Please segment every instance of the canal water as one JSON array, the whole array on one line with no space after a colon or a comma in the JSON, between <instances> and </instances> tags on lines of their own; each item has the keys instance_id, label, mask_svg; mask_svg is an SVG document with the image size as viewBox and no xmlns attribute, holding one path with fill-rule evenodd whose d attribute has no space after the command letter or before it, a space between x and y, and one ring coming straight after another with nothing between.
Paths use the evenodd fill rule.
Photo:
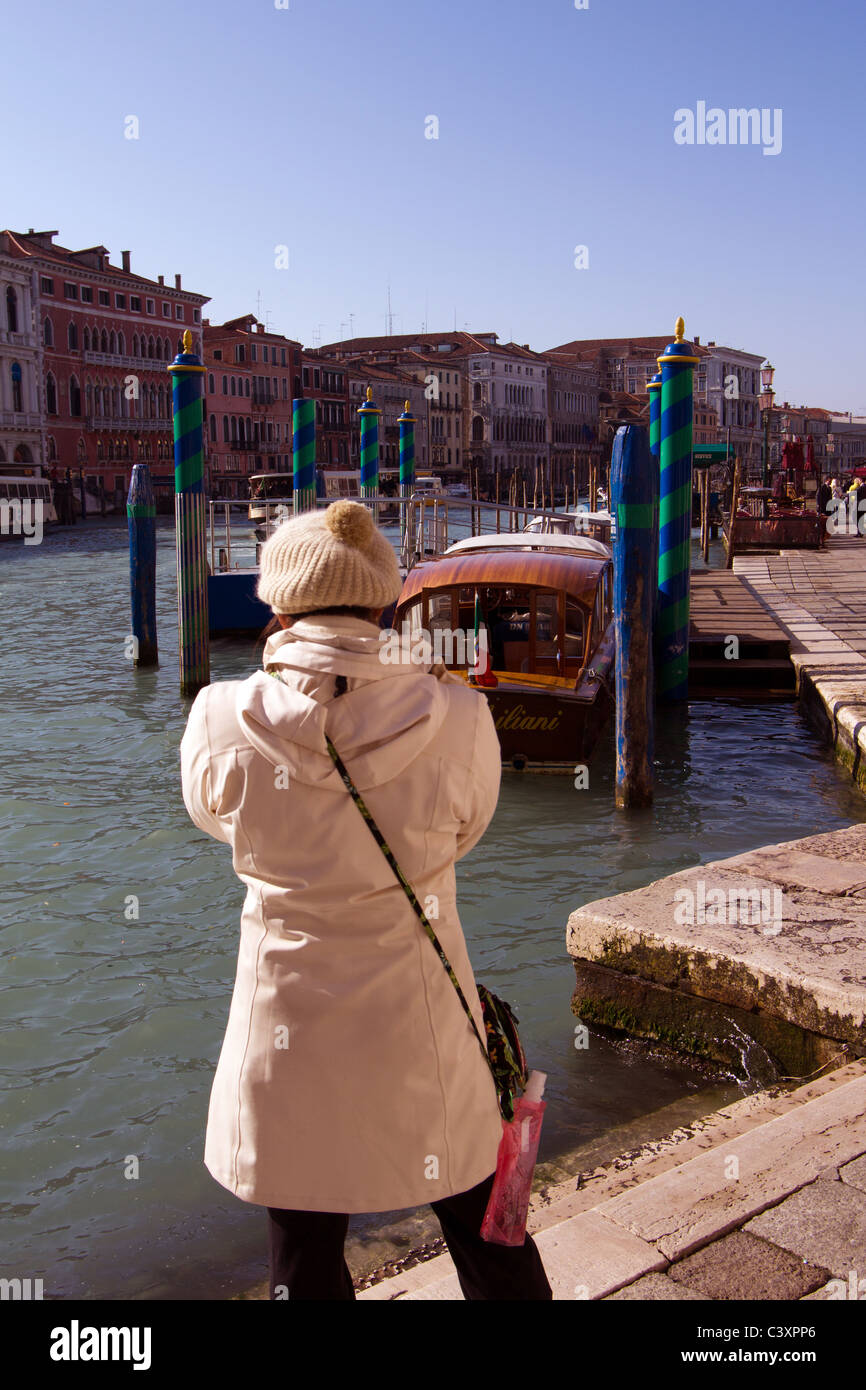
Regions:
<instances>
[{"instance_id":1,"label":"canal water","mask_svg":"<svg viewBox=\"0 0 866 1390\"><path fill-rule=\"evenodd\" d=\"M47 535L42 546L0 546L0 602L5 731L0 820L5 852L0 877L2 979L0 1277L42 1277L46 1297L227 1297L264 1278L264 1213L224 1193L202 1166L202 1148L209 1089L229 1008L242 895L226 850L192 827L181 801L177 754L188 705L178 697L173 528L161 519L158 536L159 670L136 673L124 656L129 613L125 522L111 518ZM793 707L697 703L664 719L657 731L657 796L653 812L626 817L613 809L613 764L609 739L591 765L589 788L577 791L570 778L505 775L499 808L487 836L459 870L463 923L478 978L516 1004L530 1061L549 1074L540 1173L555 1180L721 1104L742 1092L734 1078L709 1078L685 1064L595 1038L578 1050L569 1004L574 975L563 944L566 918L575 906L713 858L865 819L866 804L810 734ZM438 1229L426 1213L352 1219L348 1251L357 1274ZM243 677L259 662L252 643L223 640L213 644L212 678ZM140 902L138 920L126 917L132 896Z\"/></svg>"}]
</instances>

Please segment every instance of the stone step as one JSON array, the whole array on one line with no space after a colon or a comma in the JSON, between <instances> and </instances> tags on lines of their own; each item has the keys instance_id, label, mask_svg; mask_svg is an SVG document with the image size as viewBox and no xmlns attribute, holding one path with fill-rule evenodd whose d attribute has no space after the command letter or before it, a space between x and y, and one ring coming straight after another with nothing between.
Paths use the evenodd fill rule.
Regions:
<instances>
[{"instance_id":1,"label":"stone step","mask_svg":"<svg viewBox=\"0 0 866 1390\"><path fill-rule=\"evenodd\" d=\"M631 1177L633 1185L591 1208L572 1214L582 1194L573 1191L533 1214L531 1224L556 1300L601 1299L650 1274L663 1272L671 1262L748 1221L807 1184L829 1167L850 1161L866 1150L866 1068L860 1061L783 1096L750 1097L718 1113L729 1121L727 1136L704 1151L644 1181ZM443 1255L361 1292L359 1299L426 1301L463 1299L450 1255ZM782 1107L782 1112L755 1124L763 1110ZM736 1159L738 1179L724 1176L733 1171L731 1160Z\"/></svg>"}]
</instances>

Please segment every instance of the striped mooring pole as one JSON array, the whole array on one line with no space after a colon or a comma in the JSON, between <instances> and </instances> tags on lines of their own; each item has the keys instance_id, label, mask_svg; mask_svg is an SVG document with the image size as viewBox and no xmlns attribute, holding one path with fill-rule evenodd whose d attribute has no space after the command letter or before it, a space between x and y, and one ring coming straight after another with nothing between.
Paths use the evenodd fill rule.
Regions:
<instances>
[{"instance_id":1,"label":"striped mooring pole","mask_svg":"<svg viewBox=\"0 0 866 1390\"><path fill-rule=\"evenodd\" d=\"M293 402L293 509L295 514L316 507L315 453L316 449L315 405L314 399L296 398Z\"/></svg>"},{"instance_id":2,"label":"striped mooring pole","mask_svg":"<svg viewBox=\"0 0 866 1390\"><path fill-rule=\"evenodd\" d=\"M411 545L412 516L409 501L414 488L415 466L415 426L417 422L410 409L410 401L406 400L403 414L398 417L399 435L399 484L401 503L400 511L401 529L401 553L408 555Z\"/></svg>"},{"instance_id":3,"label":"striped mooring pole","mask_svg":"<svg viewBox=\"0 0 866 1390\"><path fill-rule=\"evenodd\" d=\"M674 340L658 359L661 375L659 543L658 583L659 587L657 662L658 695L665 701L686 700L688 693L690 552L691 548L692 476L693 369L699 360L691 343L684 341L684 321L680 316L676 323Z\"/></svg>"},{"instance_id":4,"label":"striped mooring pole","mask_svg":"<svg viewBox=\"0 0 866 1390\"><path fill-rule=\"evenodd\" d=\"M133 467L127 502L130 572L131 613L134 642L133 662L135 666L158 666L158 651L155 590L156 582L156 512L150 470L147 464L141 463Z\"/></svg>"},{"instance_id":5,"label":"striped mooring pole","mask_svg":"<svg viewBox=\"0 0 866 1390\"><path fill-rule=\"evenodd\" d=\"M617 524L613 547L614 591L616 730L616 806L625 809L651 806L653 798L654 691L653 686L653 585L651 577L655 543L657 498L647 430L640 426L620 426L615 436L611 465L611 508Z\"/></svg>"},{"instance_id":6,"label":"striped mooring pole","mask_svg":"<svg viewBox=\"0 0 866 1390\"><path fill-rule=\"evenodd\" d=\"M358 410L360 421L360 494L362 498L377 496L379 489L379 444L378 423L381 412L372 399L372 388L367 386L365 402Z\"/></svg>"},{"instance_id":7,"label":"striped mooring pole","mask_svg":"<svg viewBox=\"0 0 866 1390\"><path fill-rule=\"evenodd\" d=\"M659 537L660 465L661 401L661 373L657 373L648 384L649 404L649 450L654 482L655 510L654 541L652 572L654 629L657 627L658 613L658 571Z\"/></svg>"},{"instance_id":8,"label":"striped mooring pole","mask_svg":"<svg viewBox=\"0 0 866 1390\"><path fill-rule=\"evenodd\" d=\"M203 380L205 369L198 355L192 352L192 333L187 329L183 335L183 350L166 369L172 374L175 477L175 504L178 587L179 653L181 694L190 696L209 683L209 654L206 531L203 478Z\"/></svg>"}]
</instances>

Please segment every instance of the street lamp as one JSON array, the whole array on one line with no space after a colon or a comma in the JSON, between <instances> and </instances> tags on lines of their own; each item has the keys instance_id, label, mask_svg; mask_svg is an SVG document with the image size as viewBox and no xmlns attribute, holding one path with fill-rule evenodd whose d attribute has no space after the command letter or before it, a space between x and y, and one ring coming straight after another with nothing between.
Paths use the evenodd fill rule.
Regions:
<instances>
[{"instance_id":1,"label":"street lamp","mask_svg":"<svg viewBox=\"0 0 866 1390\"><path fill-rule=\"evenodd\" d=\"M768 361L761 369L761 409L763 429L762 482L762 487L769 488L769 432L774 393L773 382L775 368Z\"/></svg>"}]
</instances>

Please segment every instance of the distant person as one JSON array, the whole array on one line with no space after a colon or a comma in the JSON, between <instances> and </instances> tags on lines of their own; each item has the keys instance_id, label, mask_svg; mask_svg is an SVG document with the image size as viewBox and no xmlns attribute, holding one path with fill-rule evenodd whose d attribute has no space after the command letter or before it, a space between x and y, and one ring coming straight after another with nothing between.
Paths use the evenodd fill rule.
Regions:
<instances>
[{"instance_id":1,"label":"distant person","mask_svg":"<svg viewBox=\"0 0 866 1390\"><path fill-rule=\"evenodd\" d=\"M496 1089L477 1037L439 957L329 755L328 735L416 894L427 909L483 1038L483 1020L456 903L455 865L481 838L496 808L501 772L500 748L486 698L441 667L383 659L377 618L402 588L394 551L361 503L341 501L282 523L262 547L258 596L273 609L278 627L264 647L263 669L245 679L210 684L196 697L181 746L183 797L196 826L231 846L235 871L246 888L234 993L210 1100L204 1160L215 1180L244 1201L267 1208L271 1299L336 1301L355 1298L343 1248L350 1214L433 1206L468 1300L548 1300L553 1296L536 1247L530 1236L517 1248L482 1241L480 1227L492 1186L502 1125Z\"/></svg>"}]
</instances>

